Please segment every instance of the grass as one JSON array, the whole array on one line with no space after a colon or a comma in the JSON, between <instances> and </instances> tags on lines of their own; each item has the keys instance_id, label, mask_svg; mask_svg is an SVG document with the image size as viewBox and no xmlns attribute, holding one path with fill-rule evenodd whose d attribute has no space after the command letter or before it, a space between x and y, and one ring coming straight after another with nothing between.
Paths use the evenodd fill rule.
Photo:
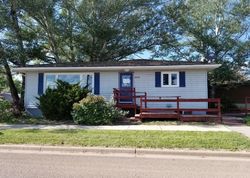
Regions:
<instances>
[{"instance_id":1,"label":"grass","mask_svg":"<svg viewBox=\"0 0 250 178\"><path fill-rule=\"evenodd\" d=\"M163 148L198 149L221 150L229 150L233 151L240 150L245 150L250 151L250 139L240 134L233 132L195 132L173 131L165 132L167 131L127 131L81 130L41 130L35 129L33 130L4 130L0 131L0 144L28 144L51 145L60 145L83 146L118 147L125 147L148 148Z\"/></svg>"},{"instance_id":2,"label":"grass","mask_svg":"<svg viewBox=\"0 0 250 178\"><path fill-rule=\"evenodd\" d=\"M74 122L72 121L56 121L46 120L45 118L39 117L32 117L24 115L24 116L18 118L14 117L12 117L0 118L0 123L9 124L29 124L40 125L38 124L45 125L51 125L68 124L74 124Z\"/></svg>"},{"instance_id":3,"label":"grass","mask_svg":"<svg viewBox=\"0 0 250 178\"><path fill-rule=\"evenodd\" d=\"M172 121L145 121L140 124L147 125L164 125L162 126L167 125L216 125L216 123L212 122L186 122L176 121L170 120Z\"/></svg>"}]
</instances>

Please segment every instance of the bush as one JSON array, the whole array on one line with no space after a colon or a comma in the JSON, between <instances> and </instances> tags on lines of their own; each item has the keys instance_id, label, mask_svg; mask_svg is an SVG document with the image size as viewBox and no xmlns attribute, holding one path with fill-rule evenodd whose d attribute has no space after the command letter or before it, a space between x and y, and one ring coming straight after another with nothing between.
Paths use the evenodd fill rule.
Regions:
<instances>
[{"instance_id":1,"label":"bush","mask_svg":"<svg viewBox=\"0 0 250 178\"><path fill-rule=\"evenodd\" d=\"M12 112L12 107L11 103L7 101L0 98L0 120L2 121L6 121L14 117L13 113Z\"/></svg>"},{"instance_id":2,"label":"bush","mask_svg":"<svg viewBox=\"0 0 250 178\"><path fill-rule=\"evenodd\" d=\"M235 103L230 97L226 96L221 96L221 101L222 111L224 112L228 112L236 110L240 109L235 105Z\"/></svg>"},{"instance_id":3,"label":"bush","mask_svg":"<svg viewBox=\"0 0 250 178\"><path fill-rule=\"evenodd\" d=\"M244 120L247 126L250 126L250 116L248 116L244 118Z\"/></svg>"},{"instance_id":4,"label":"bush","mask_svg":"<svg viewBox=\"0 0 250 178\"><path fill-rule=\"evenodd\" d=\"M48 88L45 92L44 94L39 97L38 98L39 102L38 106L39 108L42 112L44 117L49 120L72 120L71 111L72 113L72 108L73 104L80 101L81 99L86 97L88 92L89 92L88 89L79 87L79 84L73 84L73 85L63 81L58 80L57 83L57 88L55 89Z\"/></svg>"},{"instance_id":5,"label":"bush","mask_svg":"<svg viewBox=\"0 0 250 178\"><path fill-rule=\"evenodd\" d=\"M125 116L126 112L120 110L114 107L114 105L110 103L105 102L105 99L101 96L88 95L86 98L82 99L79 103L75 103L73 106L73 110L72 114L74 122L78 124L91 125L100 125L111 124L117 119Z\"/></svg>"}]
</instances>

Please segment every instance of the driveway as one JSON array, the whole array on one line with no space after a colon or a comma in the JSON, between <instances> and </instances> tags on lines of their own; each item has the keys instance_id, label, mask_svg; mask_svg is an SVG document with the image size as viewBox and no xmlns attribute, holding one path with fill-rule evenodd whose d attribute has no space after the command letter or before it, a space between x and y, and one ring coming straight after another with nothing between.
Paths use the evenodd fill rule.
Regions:
<instances>
[{"instance_id":1,"label":"driveway","mask_svg":"<svg viewBox=\"0 0 250 178\"><path fill-rule=\"evenodd\" d=\"M228 126L228 130L229 129L236 132L240 133L250 138L250 127L248 126Z\"/></svg>"}]
</instances>

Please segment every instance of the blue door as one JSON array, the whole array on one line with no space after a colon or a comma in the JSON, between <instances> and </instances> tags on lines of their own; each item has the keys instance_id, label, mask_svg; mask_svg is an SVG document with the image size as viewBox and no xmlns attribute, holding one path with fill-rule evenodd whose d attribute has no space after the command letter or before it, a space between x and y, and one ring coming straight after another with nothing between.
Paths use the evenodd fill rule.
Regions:
<instances>
[{"instance_id":1,"label":"blue door","mask_svg":"<svg viewBox=\"0 0 250 178\"><path fill-rule=\"evenodd\" d=\"M122 99L121 97L120 102L129 103L131 103L133 100L133 96L132 98L133 94L132 92L133 86L133 74L131 73L120 73L120 95L125 97L123 98Z\"/></svg>"}]
</instances>

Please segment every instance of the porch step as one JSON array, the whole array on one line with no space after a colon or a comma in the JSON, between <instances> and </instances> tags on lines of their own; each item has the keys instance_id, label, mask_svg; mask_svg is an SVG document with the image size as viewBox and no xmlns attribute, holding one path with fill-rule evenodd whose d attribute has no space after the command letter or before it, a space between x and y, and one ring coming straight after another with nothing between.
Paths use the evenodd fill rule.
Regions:
<instances>
[{"instance_id":1,"label":"porch step","mask_svg":"<svg viewBox=\"0 0 250 178\"><path fill-rule=\"evenodd\" d=\"M135 118L134 116L135 120L140 120L140 114L135 114Z\"/></svg>"}]
</instances>

